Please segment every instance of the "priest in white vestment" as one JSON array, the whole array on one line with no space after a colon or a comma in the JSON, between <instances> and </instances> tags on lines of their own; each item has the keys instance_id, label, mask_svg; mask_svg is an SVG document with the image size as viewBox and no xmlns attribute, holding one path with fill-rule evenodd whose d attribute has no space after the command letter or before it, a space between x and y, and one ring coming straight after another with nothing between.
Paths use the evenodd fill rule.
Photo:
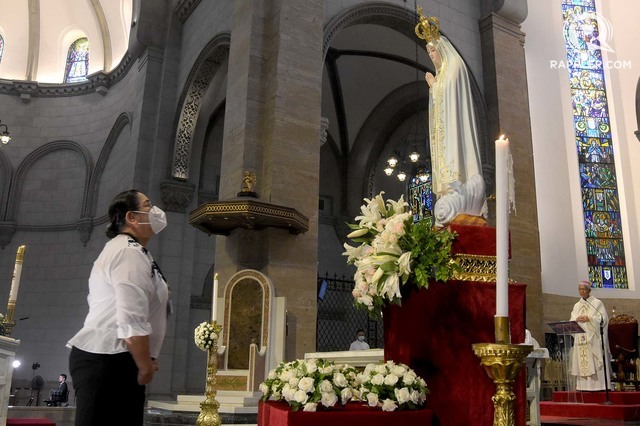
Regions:
<instances>
[{"instance_id":1,"label":"priest in white vestment","mask_svg":"<svg viewBox=\"0 0 640 426\"><path fill-rule=\"evenodd\" d=\"M576 377L576 389L583 391L600 391L610 386L611 363L610 365L611 356L607 332L609 319L603 303L598 299L590 295L592 286L589 281L580 281L579 286L580 300L574 305L571 315L571 320L578 322L585 332L574 335L574 343L570 363L570 374ZM601 321L603 329L605 356L603 357L601 334Z\"/></svg>"}]
</instances>

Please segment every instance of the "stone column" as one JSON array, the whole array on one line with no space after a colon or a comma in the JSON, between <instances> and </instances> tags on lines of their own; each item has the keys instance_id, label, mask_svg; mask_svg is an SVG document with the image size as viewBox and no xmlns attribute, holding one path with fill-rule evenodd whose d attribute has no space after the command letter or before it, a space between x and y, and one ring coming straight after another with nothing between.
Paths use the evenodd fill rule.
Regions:
<instances>
[{"instance_id":1,"label":"stone column","mask_svg":"<svg viewBox=\"0 0 640 426\"><path fill-rule=\"evenodd\" d=\"M243 173L247 170L255 173L257 180L254 188L261 201L294 208L309 218L311 227L305 234L293 235L284 230L272 228L261 230L234 230L229 237L218 237L215 264L223 285L237 271L246 268L258 269L273 281L277 296L287 297L288 325L286 359L299 358L306 352L315 350L317 240L320 117L321 113L322 31L323 2L319 0L298 1L294 0L255 1L242 0L235 3L229 60L229 76L222 156L220 200L232 198L241 190Z\"/></svg>"},{"instance_id":2,"label":"stone column","mask_svg":"<svg viewBox=\"0 0 640 426\"><path fill-rule=\"evenodd\" d=\"M543 336L539 235L538 230L536 192L533 159L533 155L524 46L525 35L521 30L520 23L524 20L524 16L516 17L514 13L504 13L508 18L500 16L500 10L495 11L480 21L485 97L488 113L488 124L490 140L497 139L500 134L506 134L510 140L514 166L517 214L510 213L510 227L512 258L510 265L510 279L527 284L527 325L537 339Z\"/></svg>"}]
</instances>

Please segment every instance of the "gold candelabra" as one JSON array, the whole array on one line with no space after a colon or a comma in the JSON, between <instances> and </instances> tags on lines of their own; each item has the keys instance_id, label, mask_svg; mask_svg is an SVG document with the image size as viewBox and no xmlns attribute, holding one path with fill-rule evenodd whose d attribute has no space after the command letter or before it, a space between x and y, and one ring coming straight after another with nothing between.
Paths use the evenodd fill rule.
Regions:
<instances>
[{"instance_id":1,"label":"gold candelabra","mask_svg":"<svg viewBox=\"0 0 640 426\"><path fill-rule=\"evenodd\" d=\"M200 403L201 410L196 422L196 426L221 426L221 418L218 411L220 404L215 398L217 393L217 389L216 385L217 381L216 377L218 360L218 340L222 327L214 320L211 324L214 330L216 336L213 340L212 347L207 350L207 362L206 377L205 400Z\"/></svg>"},{"instance_id":2,"label":"gold candelabra","mask_svg":"<svg viewBox=\"0 0 640 426\"><path fill-rule=\"evenodd\" d=\"M527 355L534 349L531 345L511 345L509 317L494 317L496 343L481 343L472 345L475 355L480 358L488 376L492 379L496 387L496 392L492 398L494 406L494 426L515 426L514 404L516 399L513 389L515 379L521 367L525 364Z\"/></svg>"}]
</instances>

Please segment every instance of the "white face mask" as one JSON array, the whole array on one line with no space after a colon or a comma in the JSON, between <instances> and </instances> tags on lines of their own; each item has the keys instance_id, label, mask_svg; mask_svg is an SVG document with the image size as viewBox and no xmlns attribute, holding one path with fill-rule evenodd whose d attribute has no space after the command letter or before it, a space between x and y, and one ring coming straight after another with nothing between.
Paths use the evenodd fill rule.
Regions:
<instances>
[{"instance_id":1,"label":"white face mask","mask_svg":"<svg viewBox=\"0 0 640 426\"><path fill-rule=\"evenodd\" d=\"M148 212L140 211L134 211L134 213L139 213L148 214L149 222L139 222L139 224L149 224L154 234L157 234L163 230L167 225L166 215L165 212L156 206L153 206Z\"/></svg>"},{"instance_id":2,"label":"white face mask","mask_svg":"<svg viewBox=\"0 0 640 426\"><path fill-rule=\"evenodd\" d=\"M358 336L357 337L358 341L363 341L365 340L365 336L361 335L360 335Z\"/></svg>"}]
</instances>

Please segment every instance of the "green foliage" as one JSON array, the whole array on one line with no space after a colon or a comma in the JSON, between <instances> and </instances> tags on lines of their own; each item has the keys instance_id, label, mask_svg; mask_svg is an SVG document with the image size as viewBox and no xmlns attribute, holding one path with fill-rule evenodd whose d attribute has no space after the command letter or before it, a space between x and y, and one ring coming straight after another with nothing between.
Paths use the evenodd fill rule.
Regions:
<instances>
[{"instance_id":1,"label":"green foliage","mask_svg":"<svg viewBox=\"0 0 640 426\"><path fill-rule=\"evenodd\" d=\"M404 238L404 242L399 245L404 249L411 250L412 265L413 275L410 280L419 287L429 288L429 279L445 282L450 279L455 271L460 271L460 266L453 259L451 253L451 246L453 241L457 234L448 228L436 229L432 227L428 221L423 221L414 224L408 227L408 231Z\"/></svg>"}]
</instances>

